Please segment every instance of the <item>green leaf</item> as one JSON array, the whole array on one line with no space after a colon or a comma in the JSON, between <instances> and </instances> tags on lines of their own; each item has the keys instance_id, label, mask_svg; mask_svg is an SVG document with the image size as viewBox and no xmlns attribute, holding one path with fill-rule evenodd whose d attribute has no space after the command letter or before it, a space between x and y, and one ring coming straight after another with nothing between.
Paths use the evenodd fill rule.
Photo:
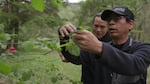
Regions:
<instances>
[{"instance_id":1,"label":"green leaf","mask_svg":"<svg viewBox=\"0 0 150 84\"><path fill-rule=\"evenodd\" d=\"M0 44L0 45L2 49L6 49L7 47L8 46L4 44Z\"/></svg>"},{"instance_id":2,"label":"green leaf","mask_svg":"<svg viewBox=\"0 0 150 84\"><path fill-rule=\"evenodd\" d=\"M23 81L20 81L15 84L24 84Z\"/></svg>"},{"instance_id":3,"label":"green leaf","mask_svg":"<svg viewBox=\"0 0 150 84\"><path fill-rule=\"evenodd\" d=\"M26 81L30 79L33 73L30 69L29 71L23 72L21 80Z\"/></svg>"},{"instance_id":4,"label":"green leaf","mask_svg":"<svg viewBox=\"0 0 150 84\"><path fill-rule=\"evenodd\" d=\"M32 0L32 7L41 12L43 12L45 7L44 0Z\"/></svg>"},{"instance_id":5,"label":"green leaf","mask_svg":"<svg viewBox=\"0 0 150 84\"><path fill-rule=\"evenodd\" d=\"M88 26L79 26L78 28L77 26L77 30L85 30L92 31L92 28Z\"/></svg>"},{"instance_id":6,"label":"green leaf","mask_svg":"<svg viewBox=\"0 0 150 84\"><path fill-rule=\"evenodd\" d=\"M61 53L61 47L59 42L56 43L57 48L56 46L56 51L59 53Z\"/></svg>"},{"instance_id":7,"label":"green leaf","mask_svg":"<svg viewBox=\"0 0 150 84\"><path fill-rule=\"evenodd\" d=\"M57 77L51 77L51 81L54 83L58 82L57 81Z\"/></svg>"},{"instance_id":8,"label":"green leaf","mask_svg":"<svg viewBox=\"0 0 150 84\"><path fill-rule=\"evenodd\" d=\"M67 51L73 55L78 56L80 55L80 48L76 45L78 44L74 44L76 43L72 41L72 39L69 40L71 41L67 44L66 49Z\"/></svg>"},{"instance_id":9,"label":"green leaf","mask_svg":"<svg viewBox=\"0 0 150 84\"><path fill-rule=\"evenodd\" d=\"M0 73L7 75L12 71L12 66L9 64L2 61L0 61Z\"/></svg>"},{"instance_id":10,"label":"green leaf","mask_svg":"<svg viewBox=\"0 0 150 84\"><path fill-rule=\"evenodd\" d=\"M51 6L61 8L62 6L62 0L50 0L51 4Z\"/></svg>"},{"instance_id":11,"label":"green leaf","mask_svg":"<svg viewBox=\"0 0 150 84\"><path fill-rule=\"evenodd\" d=\"M4 25L2 24L0 24L0 32L4 32Z\"/></svg>"},{"instance_id":12,"label":"green leaf","mask_svg":"<svg viewBox=\"0 0 150 84\"><path fill-rule=\"evenodd\" d=\"M81 26L77 27L77 30L81 30L85 29Z\"/></svg>"}]
</instances>

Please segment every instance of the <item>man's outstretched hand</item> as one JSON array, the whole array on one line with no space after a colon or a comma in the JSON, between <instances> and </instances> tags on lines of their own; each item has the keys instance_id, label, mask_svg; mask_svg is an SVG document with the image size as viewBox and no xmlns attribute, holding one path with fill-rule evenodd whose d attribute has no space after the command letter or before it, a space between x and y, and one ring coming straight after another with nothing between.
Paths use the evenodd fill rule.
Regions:
<instances>
[{"instance_id":1,"label":"man's outstretched hand","mask_svg":"<svg viewBox=\"0 0 150 84\"><path fill-rule=\"evenodd\" d=\"M77 43L78 46L83 50L97 54L100 54L102 51L102 45L103 47L102 42L99 41L92 32L85 30L78 30L77 32L76 30L76 34L75 32L72 37L73 37L74 42Z\"/></svg>"}]
</instances>

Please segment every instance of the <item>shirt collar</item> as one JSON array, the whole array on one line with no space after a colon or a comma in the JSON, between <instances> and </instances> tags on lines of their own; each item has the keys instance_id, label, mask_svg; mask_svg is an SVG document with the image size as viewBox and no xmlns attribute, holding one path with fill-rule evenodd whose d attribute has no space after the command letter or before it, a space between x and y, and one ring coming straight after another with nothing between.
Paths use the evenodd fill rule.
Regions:
<instances>
[{"instance_id":1,"label":"shirt collar","mask_svg":"<svg viewBox=\"0 0 150 84\"><path fill-rule=\"evenodd\" d=\"M130 36L127 41L123 44L119 45L114 45L111 41L111 45L115 47L124 51L128 51L132 45L133 41L133 40Z\"/></svg>"}]
</instances>

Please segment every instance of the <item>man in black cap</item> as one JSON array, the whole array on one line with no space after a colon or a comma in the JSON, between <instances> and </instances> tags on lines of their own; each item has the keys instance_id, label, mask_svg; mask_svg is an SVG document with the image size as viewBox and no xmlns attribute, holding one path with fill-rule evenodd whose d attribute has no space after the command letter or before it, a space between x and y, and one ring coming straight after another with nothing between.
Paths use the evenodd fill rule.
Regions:
<instances>
[{"instance_id":1,"label":"man in black cap","mask_svg":"<svg viewBox=\"0 0 150 84\"><path fill-rule=\"evenodd\" d=\"M101 18L109 23L109 32L112 39L112 43L111 41L110 44L102 42L96 39L96 38L91 32L84 30L77 31L73 36L73 39L78 45L82 50L90 52L95 54L95 57L104 68L104 66L107 67L113 73L109 74L100 74L104 77L106 77L106 78L102 80L107 80L112 82L112 84L146 84L147 74L147 69L150 63L150 44L141 42L135 41L129 36L129 32L133 29L134 25L134 15L131 10L130 11L127 7L121 6L117 6L110 10L105 10L102 14ZM107 75L108 76L111 75L112 77L112 79L107 79ZM102 82L101 84L106 84ZM104 70L101 71L105 72Z\"/></svg>"}]
</instances>

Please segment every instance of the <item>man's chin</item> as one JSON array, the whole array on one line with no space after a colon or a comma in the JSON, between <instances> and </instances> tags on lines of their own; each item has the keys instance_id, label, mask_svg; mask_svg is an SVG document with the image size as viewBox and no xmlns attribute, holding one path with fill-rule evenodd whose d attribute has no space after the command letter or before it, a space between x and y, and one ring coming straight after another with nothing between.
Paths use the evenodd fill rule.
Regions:
<instances>
[{"instance_id":1,"label":"man's chin","mask_svg":"<svg viewBox=\"0 0 150 84\"><path fill-rule=\"evenodd\" d=\"M98 39L101 39L103 37L97 36Z\"/></svg>"},{"instance_id":2,"label":"man's chin","mask_svg":"<svg viewBox=\"0 0 150 84\"><path fill-rule=\"evenodd\" d=\"M110 34L111 38L115 38L119 36L116 34Z\"/></svg>"}]
</instances>

